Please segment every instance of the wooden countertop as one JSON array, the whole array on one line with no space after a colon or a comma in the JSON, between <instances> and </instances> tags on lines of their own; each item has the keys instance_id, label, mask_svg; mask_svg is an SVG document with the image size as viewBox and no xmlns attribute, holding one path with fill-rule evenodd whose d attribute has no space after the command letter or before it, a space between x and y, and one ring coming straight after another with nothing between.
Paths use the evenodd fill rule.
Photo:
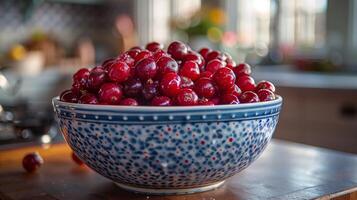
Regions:
<instances>
[{"instance_id":1,"label":"wooden countertop","mask_svg":"<svg viewBox=\"0 0 357 200\"><path fill-rule=\"evenodd\" d=\"M27 199L39 199L43 200L64 199L84 199L95 200L99 199L142 200L150 199L155 200L236 200L279 199L283 200L294 199L325 199L348 200L357 199L357 156L299 144L273 140L261 157L247 169L231 178L221 188L211 191L189 195L173 196L149 196L130 193L119 188L109 180L102 177L86 167L77 166L71 159L69 147L65 144L56 144L46 149L39 147L29 147L5 150L0 151L0 200ZM43 156L45 163L36 174L26 174L22 168L21 161L25 153L37 151Z\"/></svg>"}]
</instances>

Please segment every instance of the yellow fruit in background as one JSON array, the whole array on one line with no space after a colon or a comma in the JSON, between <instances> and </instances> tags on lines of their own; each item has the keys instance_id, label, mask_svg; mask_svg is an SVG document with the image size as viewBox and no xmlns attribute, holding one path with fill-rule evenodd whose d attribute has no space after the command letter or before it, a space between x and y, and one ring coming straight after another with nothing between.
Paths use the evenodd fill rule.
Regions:
<instances>
[{"instance_id":1,"label":"yellow fruit in background","mask_svg":"<svg viewBox=\"0 0 357 200\"><path fill-rule=\"evenodd\" d=\"M9 54L10 59L16 61L22 60L26 55L26 51L25 47L19 44L17 44L13 46L10 51Z\"/></svg>"}]
</instances>

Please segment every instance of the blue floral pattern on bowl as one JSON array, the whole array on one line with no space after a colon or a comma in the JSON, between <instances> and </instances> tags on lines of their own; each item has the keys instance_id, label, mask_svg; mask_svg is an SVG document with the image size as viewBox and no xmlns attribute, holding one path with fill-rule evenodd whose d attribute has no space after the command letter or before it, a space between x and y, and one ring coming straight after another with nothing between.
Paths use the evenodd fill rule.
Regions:
<instances>
[{"instance_id":1,"label":"blue floral pattern on bowl","mask_svg":"<svg viewBox=\"0 0 357 200\"><path fill-rule=\"evenodd\" d=\"M273 101L249 104L185 107L146 107L106 106L85 105L60 102L57 97L53 100L54 108L57 115L59 126L67 142L74 151L89 167L118 184L136 188L169 189L197 188L219 183L239 172L250 165L264 150L271 138L277 123L283 98L279 97Z\"/></svg>"}]
</instances>

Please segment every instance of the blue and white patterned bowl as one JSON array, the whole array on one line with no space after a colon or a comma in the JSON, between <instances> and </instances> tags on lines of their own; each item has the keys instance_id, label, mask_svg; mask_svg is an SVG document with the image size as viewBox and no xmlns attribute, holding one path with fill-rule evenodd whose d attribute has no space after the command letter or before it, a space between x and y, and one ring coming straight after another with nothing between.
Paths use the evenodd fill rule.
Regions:
<instances>
[{"instance_id":1,"label":"blue and white patterned bowl","mask_svg":"<svg viewBox=\"0 0 357 200\"><path fill-rule=\"evenodd\" d=\"M140 106L136 107L122 106L91 105L67 103L59 101L58 97L53 99L53 103L61 132L71 148L90 168L113 181L123 188L139 192L159 194L171 194L199 192L215 188L222 184L224 180L239 172L250 165L263 151L271 138L277 123L283 99L279 96L275 101L232 105L181 107L156 107Z\"/></svg>"}]
</instances>

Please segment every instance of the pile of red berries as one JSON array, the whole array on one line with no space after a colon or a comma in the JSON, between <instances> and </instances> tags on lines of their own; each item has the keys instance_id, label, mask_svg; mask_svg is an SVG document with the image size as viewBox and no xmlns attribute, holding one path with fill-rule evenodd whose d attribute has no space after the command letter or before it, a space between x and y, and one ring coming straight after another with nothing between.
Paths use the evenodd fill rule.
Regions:
<instances>
[{"instance_id":1,"label":"pile of red berries","mask_svg":"<svg viewBox=\"0 0 357 200\"><path fill-rule=\"evenodd\" d=\"M163 51L163 45L156 42L148 43L145 50L139 47L135 47L117 57L106 60L99 66L97 66L90 70L85 68L78 70L73 76L73 84L71 89L63 92L60 96L61 101L86 104L124 105L131 106L141 105L164 106L184 106L250 103L262 101L269 101L275 99L275 87L270 81L261 81L257 85L251 75L251 69L249 65L244 63L237 65L229 54L206 48L202 48L199 52L192 51L186 44L178 41L174 41L168 46L167 51Z\"/></svg>"}]
</instances>

